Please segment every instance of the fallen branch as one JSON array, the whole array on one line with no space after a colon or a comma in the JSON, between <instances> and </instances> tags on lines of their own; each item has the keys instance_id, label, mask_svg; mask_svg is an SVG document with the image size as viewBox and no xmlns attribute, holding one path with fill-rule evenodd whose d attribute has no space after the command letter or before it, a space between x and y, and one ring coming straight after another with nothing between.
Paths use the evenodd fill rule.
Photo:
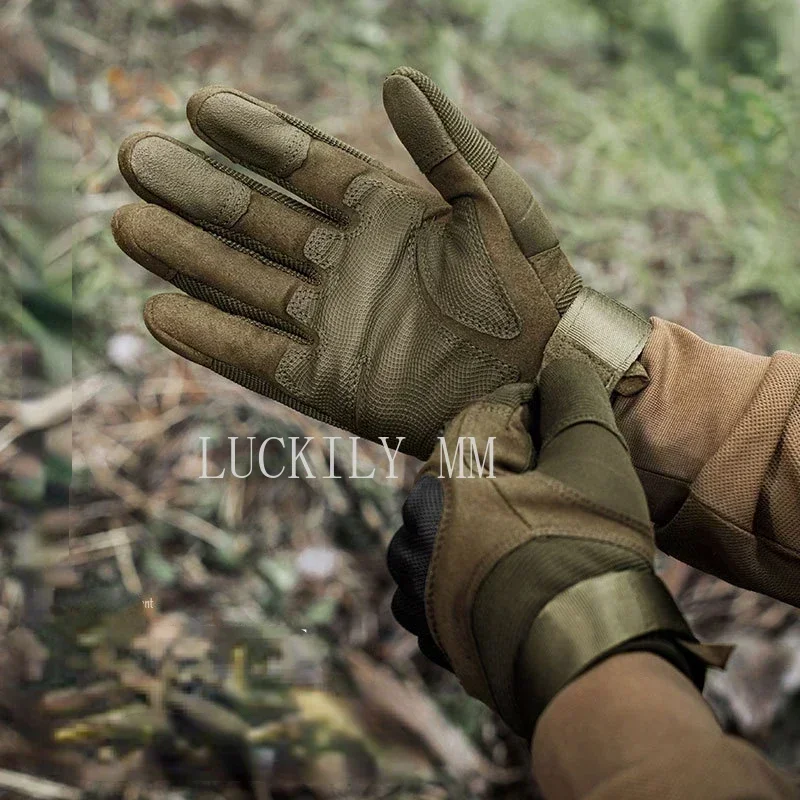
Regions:
<instances>
[{"instance_id":1,"label":"fallen branch","mask_svg":"<svg viewBox=\"0 0 800 800\"><path fill-rule=\"evenodd\" d=\"M40 778L23 773L0 769L0 787L22 793L39 800L81 800L83 792L79 789L62 784L46 779Z\"/></svg>"},{"instance_id":2,"label":"fallen branch","mask_svg":"<svg viewBox=\"0 0 800 800\"><path fill-rule=\"evenodd\" d=\"M401 681L387 668L376 663L358 651L351 651L346 656L350 671L364 701L376 710L388 715L424 742L429 751L439 759L451 775L458 778L479 776L493 783L511 783L521 779L522 774L519 769L506 769L493 764L480 754L460 729L447 720L432 699L411 684Z\"/></svg>"},{"instance_id":3,"label":"fallen branch","mask_svg":"<svg viewBox=\"0 0 800 800\"><path fill-rule=\"evenodd\" d=\"M0 431L0 452L19 437L29 432L53 427L70 419L74 411L86 402L101 388L102 382L98 377L93 377L77 385L68 384L41 397L9 403L4 409L4 413L12 418Z\"/></svg>"}]
</instances>

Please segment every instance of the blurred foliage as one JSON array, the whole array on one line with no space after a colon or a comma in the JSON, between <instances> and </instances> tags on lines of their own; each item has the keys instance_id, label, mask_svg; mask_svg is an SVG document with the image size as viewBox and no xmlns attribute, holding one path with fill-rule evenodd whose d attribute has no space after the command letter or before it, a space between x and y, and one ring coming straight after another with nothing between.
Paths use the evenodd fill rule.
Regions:
<instances>
[{"instance_id":1,"label":"blurred foliage","mask_svg":"<svg viewBox=\"0 0 800 800\"><path fill-rule=\"evenodd\" d=\"M332 770L346 776L375 762L395 797L531 797L531 787L494 770L525 766L526 749L446 675L415 655L413 643L391 620L383 550L398 521L404 481L293 481L198 481L197 440L204 435L219 465L229 436L329 435L331 430L176 361L145 335L139 312L144 297L166 285L121 255L107 225L113 209L134 199L117 172L116 149L126 133L150 127L189 140L183 100L205 83L229 84L263 97L412 175L414 171L380 110L380 81L394 67L408 63L432 75L539 193L575 265L588 283L641 310L682 323L706 338L766 354L779 347L800 350L800 7L796 0L154 0L8 0L0 12L0 395L45 400L47 424L20 433L0 454L0 635L41 621L41 596L55 596L64 614L56 627L37 627L50 651L48 662L26 634L13 646L44 665L46 679L63 691L80 671L108 705L137 700L131 719L87 717L64 729L75 738L172 730L130 686L102 689L103 676L156 678L181 693L174 704L198 731L233 710L250 719L224 677L247 624L289 664L274 683L315 718L349 718L316 688L296 692L301 670L313 687L343 674L360 686L359 714L396 717L407 738L357 731L369 752ZM797 767L797 729L776 674L795 674L797 617L787 608L741 592L672 563L672 584L694 622L711 636L737 637L747 629L740 666L712 686L712 702L726 725L758 740L784 765ZM445 735L455 725L486 778L481 791L463 783L409 707ZM192 669L176 680L158 642L213 638L213 648L186 657ZM269 779L288 796L304 796L298 785L330 785L329 773L311 766ZM139 590L159 597L161 609L134 648L125 615L140 625ZM72 585L54 566L70 530L79 558ZM173 785L191 786L197 762L169 753ZM23 766L78 782L41 748ZM156 784L126 753L113 780ZM72 378L81 400L71 422L56 391ZM221 710L185 699L200 684ZM147 677L132 669L130 657L149 651ZM77 638L63 627L70 615L88 626ZM305 745L306 722L285 739ZM20 406L0 403L0 416L13 418ZM268 454L270 469L280 469L281 452ZM38 717L22 702L20 716ZM79 780L94 786L88 767Z\"/></svg>"},{"instance_id":2,"label":"blurred foliage","mask_svg":"<svg viewBox=\"0 0 800 800\"><path fill-rule=\"evenodd\" d=\"M799 101L800 11L793 0L646 0L569 0L555 5L538 0L416 0L355 0L263 3L247 0L84 3L35 0L31 7L44 50L28 64L28 76L0 93L0 139L17 146L20 172L5 180L0 242L6 266L0 316L5 329L38 340L55 380L64 376L65 354L56 339L68 337L67 318L74 288L74 313L89 320L75 333L77 368L99 354L121 317L130 320L131 298L140 298L144 277L121 270L105 222L120 189L113 152L129 121L152 121L185 138L181 100L202 83L235 81L257 94L302 101L320 121L335 116L343 98L351 114L376 106L382 76L403 62L429 72L458 100L488 96L486 127L501 126L505 114L528 136L510 143L519 155L517 165L540 191L572 255L590 258L588 278L603 281L590 267L621 263L641 288L629 298L649 311L660 311L652 263L666 270L664 278L684 286L696 280L715 321L702 334L716 333L731 344L745 344L736 331L740 316L778 309L786 318L772 345L799 348L800 292L796 254L800 233L800 160L796 157ZM674 225L679 236L653 242L654 214ZM537 158L535 147L554 149L557 165ZM55 336L46 332L43 317L52 322Z\"/></svg>"}]
</instances>

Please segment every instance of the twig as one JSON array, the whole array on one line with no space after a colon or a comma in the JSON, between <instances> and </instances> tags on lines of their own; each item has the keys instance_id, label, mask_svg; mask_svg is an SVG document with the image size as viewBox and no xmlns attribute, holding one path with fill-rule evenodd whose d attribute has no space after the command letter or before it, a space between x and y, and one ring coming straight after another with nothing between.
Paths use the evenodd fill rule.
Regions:
<instances>
[{"instance_id":1,"label":"twig","mask_svg":"<svg viewBox=\"0 0 800 800\"><path fill-rule=\"evenodd\" d=\"M116 548L120 540L118 537L123 537L129 548L131 543L137 541L144 532L144 528L140 526L129 526L77 537L71 537L67 548L49 548L54 552L45 562L43 566L57 566L66 561L73 566L91 561L104 551Z\"/></svg>"},{"instance_id":2,"label":"twig","mask_svg":"<svg viewBox=\"0 0 800 800\"><path fill-rule=\"evenodd\" d=\"M494 783L511 783L521 779L521 770L503 768L491 763L478 752L461 730L448 721L429 697L412 685L401 681L387 668L374 662L362 653L354 650L345 655L351 674L363 699L376 710L388 715L422 740L430 752L437 756L451 775L461 778L471 775L477 775Z\"/></svg>"},{"instance_id":3,"label":"twig","mask_svg":"<svg viewBox=\"0 0 800 800\"><path fill-rule=\"evenodd\" d=\"M64 715L79 712L98 700L115 701L124 696L125 688L113 680L105 680L79 688L70 687L52 690L43 695L41 702L41 707L46 713L54 715Z\"/></svg>"},{"instance_id":4,"label":"twig","mask_svg":"<svg viewBox=\"0 0 800 800\"><path fill-rule=\"evenodd\" d=\"M127 591L134 595L140 595L142 592L142 585L136 569L129 540L125 531L121 529L116 531L113 538L113 544L115 551L117 562L124 585Z\"/></svg>"},{"instance_id":5,"label":"twig","mask_svg":"<svg viewBox=\"0 0 800 800\"><path fill-rule=\"evenodd\" d=\"M238 542L223 530L185 509L166 507L160 502L154 500L133 483L114 473L104 461L87 459L87 463L97 486L112 492L122 499L129 508L141 511L151 518L158 519L184 531L209 544L219 551L231 553L237 551Z\"/></svg>"},{"instance_id":6,"label":"twig","mask_svg":"<svg viewBox=\"0 0 800 800\"><path fill-rule=\"evenodd\" d=\"M108 430L114 435L125 441L133 439L139 441L156 438L163 435L173 426L183 421L195 411L190 406L175 406L154 419L145 419L111 425Z\"/></svg>"},{"instance_id":7,"label":"twig","mask_svg":"<svg viewBox=\"0 0 800 800\"><path fill-rule=\"evenodd\" d=\"M79 789L62 784L46 779L40 778L26 774L3 769L0 769L0 787L23 793L39 800L81 800L83 792Z\"/></svg>"},{"instance_id":8,"label":"twig","mask_svg":"<svg viewBox=\"0 0 800 800\"><path fill-rule=\"evenodd\" d=\"M0 452L20 436L30 431L45 429L55 426L70 419L73 411L85 403L101 388L102 382L99 378L94 377L75 386L68 384L41 397L9 404L9 412L13 419L0 430Z\"/></svg>"},{"instance_id":9,"label":"twig","mask_svg":"<svg viewBox=\"0 0 800 800\"><path fill-rule=\"evenodd\" d=\"M235 549L235 541L231 536L221 529L185 509L175 508L163 508L161 509L150 509L153 516L182 530L209 544L218 550L230 552Z\"/></svg>"}]
</instances>

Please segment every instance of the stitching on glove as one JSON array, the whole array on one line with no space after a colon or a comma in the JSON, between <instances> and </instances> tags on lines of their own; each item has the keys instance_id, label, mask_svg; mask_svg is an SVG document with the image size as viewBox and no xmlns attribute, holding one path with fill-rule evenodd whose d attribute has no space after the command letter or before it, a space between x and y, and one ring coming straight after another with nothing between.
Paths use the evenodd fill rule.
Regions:
<instances>
[{"instance_id":1,"label":"stitching on glove","mask_svg":"<svg viewBox=\"0 0 800 800\"><path fill-rule=\"evenodd\" d=\"M310 326L316 309L316 300L319 292L307 286L300 286L294 292L286 307L286 312L300 322Z\"/></svg>"},{"instance_id":2,"label":"stitching on glove","mask_svg":"<svg viewBox=\"0 0 800 800\"><path fill-rule=\"evenodd\" d=\"M241 200L241 192L238 191L240 184L236 184L229 188L223 201L220 215L223 219L219 223L232 228L242 217L249 209L252 199L252 195L247 191L247 201L241 211L237 211Z\"/></svg>"},{"instance_id":3,"label":"stitching on glove","mask_svg":"<svg viewBox=\"0 0 800 800\"><path fill-rule=\"evenodd\" d=\"M417 160L422 164L422 172L426 175L445 160L455 153L459 152L457 146L451 140L449 143L440 145L427 149L418 155Z\"/></svg>"},{"instance_id":4,"label":"stitching on glove","mask_svg":"<svg viewBox=\"0 0 800 800\"><path fill-rule=\"evenodd\" d=\"M491 365L500 368L503 372L501 384L516 382L519 378L519 369L514 366L457 335L444 325L439 322L439 328L442 334L451 344L460 346L475 354L485 366ZM446 317L438 308L431 298L426 301L426 297L430 297L421 285L418 275L415 271L411 282L418 300L424 306L433 305L435 309L442 317Z\"/></svg>"},{"instance_id":5,"label":"stitching on glove","mask_svg":"<svg viewBox=\"0 0 800 800\"><path fill-rule=\"evenodd\" d=\"M490 285L491 293L482 299L492 302L490 313L501 318L497 321L489 321L486 314L482 315L473 312L472 306L458 302L462 297L449 298L448 294L459 294L458 287L447 280L447 267L445 262L448 233L443 222L433 219L421 227L415 261L416 267L427 292L442 314L479 332L506 339L515 338L521 331L521 320L487 252L482 237L471 232L480 229L473 201L467 204L462 206L469 218L466 227L470 233L459 241L469 252L474 267Z\"/></svg>"},{"instance_id":6,"label":"stitching on glove","mask_svg":"<svg viewBox=\"0 0 800 800\"><path fill-rule=\"evenodd\" d=\"M613 510L586 497L578 491L538 470L536 471L537 479L543 482L558 495L574 502L585 509L594 513L632 528L641 533L649 535L652 526L638 519Z\"/></svg>"},{"instance_id":7,"label":"stitching on glove","mask_svg":"<svg viewBox=\"0 0 800 800\"><path fill-rule=\"evenodd\" d=\"M541 274L555 274L554 262L563 260L569 263L567 258L562 249L559 243L548 249L529 257L527 261L541 278ZM555 305L559 300L564 289L574 280L575 276L571 270L564 274L559 283L552 287L552 291L545 287L545 291Z\"/></svg>"}]
</instances>

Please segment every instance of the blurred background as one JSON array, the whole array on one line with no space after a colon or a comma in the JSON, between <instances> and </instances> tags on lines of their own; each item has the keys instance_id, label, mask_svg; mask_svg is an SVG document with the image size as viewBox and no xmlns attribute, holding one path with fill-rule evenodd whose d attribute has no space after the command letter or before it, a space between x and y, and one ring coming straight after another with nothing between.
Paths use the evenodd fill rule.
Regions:
<instances>
[{"instance_id":1,"label":"blurred background","mask_svg":"<svg viewBox=\"0 0 800 800\"><path fill-rule=\"evenodd\" d=\"M588 284L637 308L683 324L703 337L759 353L800 348L800 84L800 4L795 0L418 0L6 0L0 7L0 796L85 798L535 798L524 746L447 674L418 656L414 640L393 623L384 554L417 464L406 458L400 480L389 481L378 451L362 447L364 472L377 463L375 481L201 480L200 436L208 436L212 475L226 463L229 436L331 435L332 430L176 358L149 338L139 314L145 296L168 287L117 251L107 225L114 208L133 199L117 172L116 149L127 133L151 127L195 144L184 117L184 100L204 84L229 84L270 101L422 181L381 111L381 80L394 67L407 63L432 75L539 193L571 259ZM739 643L727 672L710 677L706 693L723 724L763 748L773 760L800 773L800 612L660 558L661 573L701 636ZM326 452L318 446L311 459L324 472Z\"/></svg>"}]
</instances>

